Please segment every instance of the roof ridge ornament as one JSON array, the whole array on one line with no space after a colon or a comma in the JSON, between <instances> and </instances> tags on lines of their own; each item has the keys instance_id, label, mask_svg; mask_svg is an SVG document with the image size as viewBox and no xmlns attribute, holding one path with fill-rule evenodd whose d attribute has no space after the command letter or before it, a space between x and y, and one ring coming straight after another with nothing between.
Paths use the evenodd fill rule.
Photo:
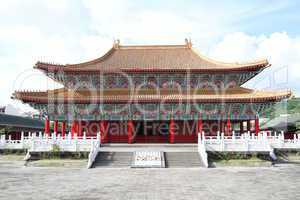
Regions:
<instances>
[{"instance_id":1,"label":"roof ridge ornament","mask_svg":"<svg viewBox=\"0 0 300 200\"><path fill-rule=\"evenodd\" d=\"M191 38L187 39L189 38L185 38L185 44L188 48L192 48L192 45Z\"/></svg>"},{"instance_id":2,"label":"roof ridge ornament","mask_svg":"<svg viewBox=\"0 0 300 200\"><path fill-rule=\"evenodd\" d=\"M120 47L120 40L119 39L115 39L114 42L113 47L117 49Z\"/></svg>"}]
</instances>

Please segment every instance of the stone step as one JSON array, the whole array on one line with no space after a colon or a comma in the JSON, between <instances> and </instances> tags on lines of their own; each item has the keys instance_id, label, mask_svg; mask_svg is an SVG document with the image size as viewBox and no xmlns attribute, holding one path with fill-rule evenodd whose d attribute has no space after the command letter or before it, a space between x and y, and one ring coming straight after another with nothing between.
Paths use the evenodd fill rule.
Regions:
<instances>
[{"instance_id":1,"label":"stone step","mask_svg":"<svg viewBox=\"0 0 300 200\"><path fill-rule=\"evenodd\" d=\"M98 154L93 165L93 167L114 168L114 167L118 168L118 167L122 168L126 167L126 168L131 166L133 157L133 152L104 152L102 151L98 153ZM169 168L189 168L202 167L203 165L201 162L198 152L164 152L165 166Z\"/></svg>"},{"instance_id":2,"label":"stone step","mask_svg":"<svg viewBox=\"0 0 300 200\"><path fill-rule=\"evenodd\" d=\"M165 152L165 155L166 167L171 168L181 167L185 167L189 168L190 167L202 167L203 165L201 162L198 152Z\"/></svg>"},{"instance_id":3,"label":"stone step","mask_svg":"<svg viewBox=\"0 0 300 200\"><path fill-rule=\"evenodd\" d=\"M130 167L132 158L132 152L99 152L96 158L94 164L93 162L93 167L110 167L108 168L115 167Z\"/></svg>"}]
</instances>

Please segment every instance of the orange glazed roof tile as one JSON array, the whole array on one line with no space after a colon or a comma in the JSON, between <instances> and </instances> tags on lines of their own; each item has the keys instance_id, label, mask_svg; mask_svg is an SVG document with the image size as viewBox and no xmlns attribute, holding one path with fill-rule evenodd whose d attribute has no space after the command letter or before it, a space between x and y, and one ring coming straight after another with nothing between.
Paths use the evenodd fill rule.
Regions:
<instances>
[{"instance_id":1,"label":"orange glazed roof tile","mask_svg":"<svg viewBox=\"0 0 300 200\"><path fill-rule=\"evenodd\" d=\"M240 87L235 88L231 88L222 93L211 89L201 89L193 90L189 92L185 91L180 93L178 91L170 89L162 89L159 91L146 89L137 91L132 91L125 89L113 89L101 91L90 91L84 90L74 91L65 89L65 88L53 90L49 90L45 92L26 92L18 91L14 93L13 98L21 100L24 102L45 103L53 102L68 103L121 103L132 102L147 103L170 102L182 102L191 101L207 103L234 102L243 102L247 103L258 102L276 102L291 96L291 91L279 91L275 92L267 91L256 91Z\"/></svg>"},{"instance_id":2,"label":"orange glazed roof tile","mask_svg":"<svg viewBox=\"0 0 300 200\"><path fill-rule=\"evenodd\" d=\"M63 65L40 62L36 63L35 68L47 71L81 72L96 72L94 71L109 72L121 71L128 72L173 72L179 72L188 70L195 71L226 71L230 70L237 71L246 70L251 71L255 71L269 66L268 60L264 59L247 63L227 63L216 61L199 54L195 49L193 49L190 41L186 41L186 45L157 45L125 46L119 45L119 42L115 42L114 46L105 54L101 57L88 62L85 62L77 64L69 64Z\"/></svg>"}]
</instances>

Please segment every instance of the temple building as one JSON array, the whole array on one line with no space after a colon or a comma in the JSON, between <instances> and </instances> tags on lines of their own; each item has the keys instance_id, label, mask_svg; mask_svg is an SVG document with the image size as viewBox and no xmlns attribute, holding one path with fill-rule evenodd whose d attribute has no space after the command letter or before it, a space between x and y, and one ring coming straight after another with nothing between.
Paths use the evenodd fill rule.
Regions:
<instances>
[{"instance_id":1,"label":"temple building","mask_svg":"<svg viewBox=\"0 0 300 200\"><path fill-rule=\"evenodd\" d=\"M43 71L45 75L62 84L63 88L41 92L25 91L15 91L13 97L36 108L47 118L44 132L49 133L49 121L54 121L54 132L65 136L68 126L72 136L82 137L84 133L88 136L94 136L100 131L102 143L189 143L196 142L198 133L203 132L207 135L215 136L219 132L231 136L233 129L237 135L246 132L259 133L259 118L276 103L291 96L291 91L256 91L241 86L265 69L271 66L268 61L264 59L247 63L226 63L213 60L200 54L193 48L190 40L186 40L183 45L151 45L129 46L121 45L117 39L110 50L103 56L90 61L77 64L67 64L63 65L41 62L37 62L34 68Z\"/></svg>"}]
</instances>

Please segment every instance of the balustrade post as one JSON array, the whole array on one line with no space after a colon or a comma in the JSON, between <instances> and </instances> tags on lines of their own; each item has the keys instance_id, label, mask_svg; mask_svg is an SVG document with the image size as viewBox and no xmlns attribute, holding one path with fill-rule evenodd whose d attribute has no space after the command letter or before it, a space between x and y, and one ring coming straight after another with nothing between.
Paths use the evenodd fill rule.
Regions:
<instances>
[{"instance_id":1,"label":"balustrade post","mask_svg":"<svg viewBox=\"0 0 300 200\"><path fill-rule=\"evenodd\" d=\"M237 139L235 137L235 131L232 131L232 140L233 140Z\"/></svg>"},{"instance_id":2,"label":"balustrade post","mask_svg":"<svg viewBox=\"0 0 300 200\"><path fill-rule=\"evenodd\" d=\"M71 140L72 138L72 133L70 131L68 135L68 140Z\"/></svg>"},{"instance_id":3,"label":"balustrade post","mask_svg":"<svg viewBox=\"0 0 300 200\"><path fill-rule=\"evenodd\" d=\"M283 141L284 139L284 131L281 131L282 139Z\"/></svg>"},{"instance_id":4,"label":"balustrade post","mask_svg":"<svg viewBox=\"0 0 300 200\"><path fill-rule=\"evenodd\" d=\"M206 141L205 137L205 134L203 130L202 132L202 143L205 144L205 139Z\"/></svg>"},{"instance_id":5,"label":"balustrade post","mask_svg":"<svg viewBox=\"0 0 300 200\"><path fill-rule=\"evenodd\" d=\"M100 139L101 135L100 137L100 132L97 132L97 141L98 139L100 142L101 137Z\"/></svg>"},{"instance_id":6,"label":"balustrade post","mask_svg":"<svg viewBox=\"0 0 300 200\"><path fill-rule=\"evenodd\" d=\"M220 143L221 147L221 151L224 151L224 132L222 132L221 135L221 145Z\"/></svg>"},{"instance_id":7,"label":"balustrade post","mask_svg":"<svg viewBox=\"0 0 300 200\"><path fill-rule=\"evenodd\" d=\"M24 132L22 130L21 135L21 141L23 144L24 138Z\"/></svg>"},{"instance_id":8,"label":"balustrade post","mask_svg":"<svg viewBox=\"0 0 300 200\"><path fill-rule=\"evenodd\" d=\"M217 139L219 142L220 138L220 131L217 131Z\"/></svg>"},{"instance_id":9,"label":"balustrade post","mask_svg":"<svg viewBox=\"0 0 300 200\"><path fill-rule=\"evenodd\" d=\"M86 138L86 132L84 130L83 135L83 139L85 142Z\"/></svg>"}]
</instances>

